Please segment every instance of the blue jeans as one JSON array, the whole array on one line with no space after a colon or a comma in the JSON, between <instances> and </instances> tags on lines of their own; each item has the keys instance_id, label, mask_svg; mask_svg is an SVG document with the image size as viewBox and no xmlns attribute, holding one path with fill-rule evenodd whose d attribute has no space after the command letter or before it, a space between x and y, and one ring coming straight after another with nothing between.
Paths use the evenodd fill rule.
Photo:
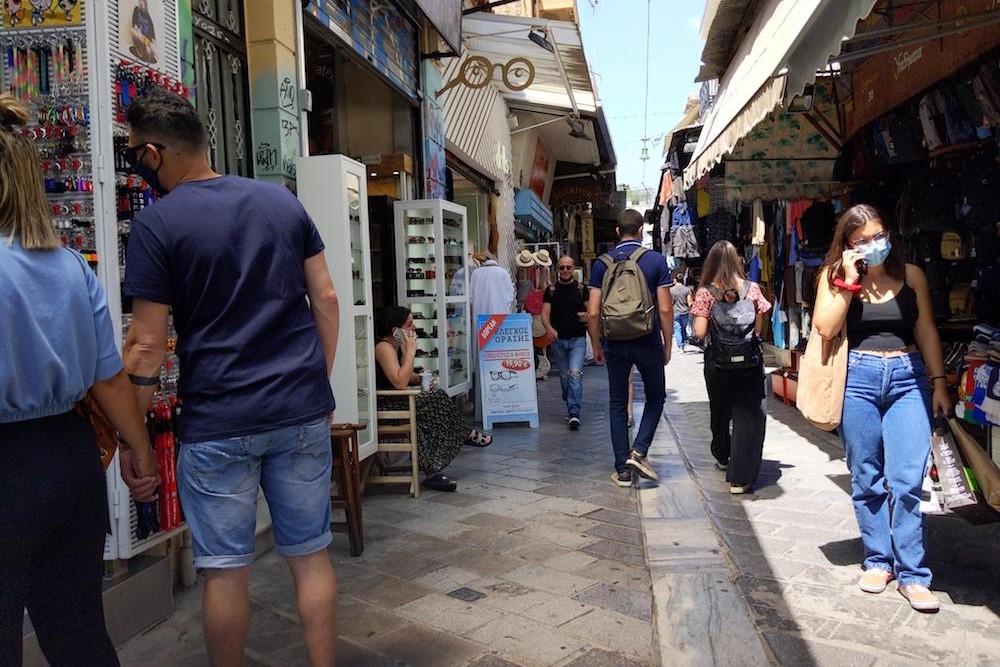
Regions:
<instances>
[{"instance_id":1,"label":"blue jeans","mask_svg":"<svg viewBox=\"0 0 1000 667\"><path fill-rule=\"evenodd\" d=\"M178 487L183 510L193 537L194 566L199 569L239 568L253 563L258 488L263 489L272 518L276 551L283 556L305 556L325 549L331 542L330 486L332 459L329 426L325 417L320 420L263 433L204 442L182 443L178 460Z\"/></svg>"},{"instance_id":2,"label":"blue jeans","mask_svg":"<svg viewBox=\"0 0 1000 667\"><path fill-rule=\"evenodd\" d=\"M583 366L586 353L586 337L580 336L566 339L560 338L550 343L549 350L554 361L558 367L563 397L569 416L580 416L583 387Z\"/></svg>"},{"instance_id":3,"label":"blue jeans","mask_svg":"<svg viewBox=\"0 0 1000 667\"><path fill-rule=\"evenodd\" d=\"M674 314L674 340L679 348L683 348L687 344L688 336L687 332L689 316L689 312L682 314Z\"/></svg>"},{"instance_id":4,"label":"blue jeans","mask_svg":"<svg viewBox=\"0 0 1000 667\"><path fill-rule=\"evenodd\" d=\"M900 585L917 584L930 585L931 573L925 562L923 519L920 507L922 485L930 449L930 425L931 395L923 361L919 353L884 358L852 351L849 356L843 416L840 428L852 480L852 499L864 547L864 569L877 567L894 573Z\"/></svg>"},{"instance_id":5,"label":"blue jeans","mask_svg":"<svg viewBox=\"0 0 1000 667\"><path fill-rule=\"evenodd\" d=\"M605 341L603 345L609 380L609 420L616 472L627 471L626 461L629 455L628 420L628 388L632 378L631 367L635 366L639 372L644 385L645 401L643 415L631 449L643 456L647 454L662 413L665 399L664 351L661 342L642 339L638 341Z\"/></svg>"}]
</instances>

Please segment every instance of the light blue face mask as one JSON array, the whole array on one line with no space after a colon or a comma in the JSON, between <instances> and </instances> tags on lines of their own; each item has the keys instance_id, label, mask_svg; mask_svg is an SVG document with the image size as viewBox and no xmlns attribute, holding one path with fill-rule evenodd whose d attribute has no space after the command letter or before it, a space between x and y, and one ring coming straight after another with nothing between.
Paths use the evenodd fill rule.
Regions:
<instances>
[{"instance_id":1,"label":"light blue face mask","mask_svg":"<svg viewBox=\"0 0 1000 667\"><path fill-rule=\"evenodd\" d=\"M883 264L891 251L891 244L888 238L873 241L857 249L863 253L865 260L869 267L874 267Z\"/></svg>"}]
</instances>

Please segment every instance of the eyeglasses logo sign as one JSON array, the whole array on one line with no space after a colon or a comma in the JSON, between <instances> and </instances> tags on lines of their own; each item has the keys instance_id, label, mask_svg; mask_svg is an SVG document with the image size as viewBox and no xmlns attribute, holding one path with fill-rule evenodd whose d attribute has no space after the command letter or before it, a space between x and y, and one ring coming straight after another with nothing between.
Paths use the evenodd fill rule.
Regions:
<instances>
[{"instance_id":1,"label":"eyeglasses logo sign","mask_svg":"<svg viewBox=\"0 0 1000 667\"><path fill-rule=\"evenodd\" d=\"M470 57L463 62L455 76L443 87L435 93L435 97L439 97L448 90L461 84L472 89L482 89L495 79L496 70L500 69L503 85L509 90L515 92L523 91L532 85L536 75L535 67L531 61L521 56L514 57L505 63L493 63L485 57L476 55Z\"/></svg>"}]
</instances>

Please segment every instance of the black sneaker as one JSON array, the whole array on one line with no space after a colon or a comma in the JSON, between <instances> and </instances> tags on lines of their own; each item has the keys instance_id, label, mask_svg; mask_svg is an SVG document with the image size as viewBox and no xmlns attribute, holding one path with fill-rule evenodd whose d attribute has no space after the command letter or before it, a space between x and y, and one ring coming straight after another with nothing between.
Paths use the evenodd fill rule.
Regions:
<instances>
[{"instance_id":1,"label":"black sneaker","mask_svg":"<svg viewBox=\"0 0 1000 667\"><path fill-rule=\"evenodd\" d=\"M611 474L611 478L616 485L620 487L632 487L632 475L630 471L625 471L623 472L614 472Z\"/></svg>"},{"instance_id":2,"label":"black sneaker","mask_svg":"<svg viewBox=\"0 0 1000 667\"><path fill-rule=\"evenodd\" d=\"M728 468L728 461L722 462L724 461L716 460L714 465L717 470L722 471L726 471Z\"/></svg>"},{"instance_id":3,"label":"black sneaker","mask_svg":"<svg viewBox=\"0 0 1000 667\"><path fill-rule=\"evenodd\" d=\"M657 480L658 476L649 464L646 457L639 455L637 452L633 451L625 463L641 476L647 479L653 480Z\"/></svg>"},{"instance_id":4,"label":"black sneaker","mask_svg":"<svg viewBox=\"0 0 1000 667\"><path fill-rule=\"evenodd\" d=\"M579 417L572 414L567 420L568 426L570 430L575 431L580 427L581 421Z\"/></svg>"}]
</instances>

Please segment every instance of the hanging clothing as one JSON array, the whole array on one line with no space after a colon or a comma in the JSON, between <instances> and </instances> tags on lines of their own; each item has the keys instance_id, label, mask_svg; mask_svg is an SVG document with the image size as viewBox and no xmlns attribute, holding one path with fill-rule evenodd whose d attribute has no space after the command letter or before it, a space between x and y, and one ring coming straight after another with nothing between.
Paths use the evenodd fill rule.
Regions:
<instances>
[{"instance_id":1,"label":"hanging clothing","mask_svg":"<svg viewBox=\"0 0 1000 667\"><path fill-rule=\"evenodd\" d=\"M755 246L760 246L764 244L765 240L765 225L762 200L758 198L753 201L751 213L751 244Z\"/></svg>"},{"instance_id":2,"label":"hanging clothing","mask_svg":"<svg viewBox=\"0 0 1000 667\"><path fill-rule=\"evenodd\" d=\"M509 313L515 297L515 288L508 271L499 265L496 261L491 259L486 261L484 265L474 271L470 277L469 292L473 315L484 314Z\"/></svg>"},{"instance_id":3,"label":"hanging clothing","mask_svg":"<svg viewBox=\"0 0 1000 667\"><path fill-rule=\"evenodd\" d=\"M694 229L691 225L679 225L672 228L671 233L671 253L674 257L681 258L696 258L700 257L699 247Z\"/></svg>"}]
</instances>

